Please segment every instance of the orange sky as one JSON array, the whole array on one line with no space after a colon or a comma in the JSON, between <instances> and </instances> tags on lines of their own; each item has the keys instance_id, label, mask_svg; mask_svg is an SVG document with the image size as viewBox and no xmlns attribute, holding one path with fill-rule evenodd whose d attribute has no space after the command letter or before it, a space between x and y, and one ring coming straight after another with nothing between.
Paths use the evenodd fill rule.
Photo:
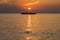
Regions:
<instances>
[{"instance_id":1,"label":"orange sky","mask_svg":"<svg viewBox=\"0 0 60 40\"><path fill-rule=\"evenodd\" d=\"M15 4L21 6L31 6L35 5L36 7L36 4L41 6L42 5L50 5L54 4L52 5L60 4L60 0L0 0L0 3L9 3L7 4L11 3L15 5Z\"/></svg>"},{"instance_id":2,"label":"orange sky","mask_svg":"<svg viewBox=\"0 0 60 40\"><path fill-rule=\"evenodd\" d=\"M12 4L17 6L18 7L22 7L20 8L27 9L29 7L30 9L30 6L32 10L42 10L49 9L50 10L54 8L54 7L58 7L56 8L60 7L60 0L1 0L3 1L0 0L0 4L3 3Z\"/></svg>"},{"instance_id":3,"label":"orange sky","mask_svg":"<svg viewBox=\"0 0 60 40\"><path fill-rule=\"evenodd\" d=\"M60 4L60 0L28 0L30 1L26 0L18 0L14 1L16 5L24 7L28 7L26 6L30 7L34 7L31 9L35 8L33 9L37 9L36 6L39 7L45 8L43 7L46 6L50 6L48 5L52 6L59 5Z\"/></svg>"}]
</instances>

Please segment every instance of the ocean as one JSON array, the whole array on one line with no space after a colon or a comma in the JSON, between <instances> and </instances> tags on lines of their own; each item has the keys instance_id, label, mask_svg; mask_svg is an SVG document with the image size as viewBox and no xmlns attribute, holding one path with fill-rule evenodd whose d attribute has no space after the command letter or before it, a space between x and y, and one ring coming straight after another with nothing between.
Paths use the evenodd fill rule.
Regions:
<instances>
[{"instance_id":1,"label":"ocean","mask_svg":"<svg viewBox=\"0 0 60 40\"><path fill-rule=\"evenodd\" d=\"M53 14L46 13L48 14L38 14L40 13L32 15L27 14L29 15L15 14L0 14L0 40L60 40L60 14L55 13L57 14L55 14L51 13Z\"/></svg>"}]
</instances>

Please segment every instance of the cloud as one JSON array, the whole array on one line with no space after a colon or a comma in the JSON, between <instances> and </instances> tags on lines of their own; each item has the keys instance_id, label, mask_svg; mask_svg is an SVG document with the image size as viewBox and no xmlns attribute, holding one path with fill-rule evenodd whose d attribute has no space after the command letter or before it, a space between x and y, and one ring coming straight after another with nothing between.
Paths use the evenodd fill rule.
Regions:
<instances>
[{"instance_id":1,"label":"cloud","mask_svg":"<svg viewBox=\"0 0 60 40\"><path fill-rule=\"evenodd\" d=\"M35 1L34 2L25 4L25 6L30 6L40 3L39 0Z\"/></svg>"},{"instance_id":2,"label":"cloud","mask_svg":"<svg viewBox=\"0 0 60 40\"><path fill-rule=\"evenodd\" d=\"M0 13L13 13L20 12L20 9L17 7L13 5L4 4L0 4Z\"/></svg>"}]
</instances>

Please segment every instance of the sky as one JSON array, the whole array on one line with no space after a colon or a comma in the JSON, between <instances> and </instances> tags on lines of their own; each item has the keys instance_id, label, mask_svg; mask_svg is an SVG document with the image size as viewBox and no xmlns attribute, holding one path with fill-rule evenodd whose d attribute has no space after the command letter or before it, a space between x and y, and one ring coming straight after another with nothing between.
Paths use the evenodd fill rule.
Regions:
<instances>
[{"instance_id":1,"label":"sky","mask_svg":"<svg viewBox=\"0 0 60 40\"><path fill-rule=\"evenodd\" d=\"M29 1L28 0L0 0L0 12L5 12L6 11L6 12L12 12L15 11L16 12L17 11L17 12L26 12L27 11L27 12L37 12L38 13L38 12L43 12L44 13L45 12L53 13L54 12L54 13L60 13L60 0L29 0ZM31 8L31 10L28 10L28 8ZM2 7L2 5L4 6ZM6 7L6 6L8 6ZM8 7L8 8L7 7Z\"/></svg>"}]
</instances>

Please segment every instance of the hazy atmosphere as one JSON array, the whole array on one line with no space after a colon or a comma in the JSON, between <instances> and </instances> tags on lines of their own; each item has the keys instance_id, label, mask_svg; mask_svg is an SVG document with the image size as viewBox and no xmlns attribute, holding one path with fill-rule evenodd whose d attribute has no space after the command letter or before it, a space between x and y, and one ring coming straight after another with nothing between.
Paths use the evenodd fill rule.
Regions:
<instances>
[{"instance_id":1,"label":"hazy atmosphere","mask_svg":"<svg viewBox=\"0 0 60 40\"><path fill-rule=\"evenodd\" d=\"M45 13L46 12L51 13L49 12L54 13L52 12L56 13L59 13L60 11L60 0L28 0L30 1L26 0L0 0L0 12L24 12L29 11L28 8L31 8L30 12L41 12Z\"/></svg>"},{"instance_id":2,"label":"hazy atmosphere","mask_svg":"<svg viewBox=\"0 0 60 40\"><path fill-rule=\"evenodd\" d=\"M0 0L0 40L60 40L60 0Z\"/></svg>"}]
</instances>

